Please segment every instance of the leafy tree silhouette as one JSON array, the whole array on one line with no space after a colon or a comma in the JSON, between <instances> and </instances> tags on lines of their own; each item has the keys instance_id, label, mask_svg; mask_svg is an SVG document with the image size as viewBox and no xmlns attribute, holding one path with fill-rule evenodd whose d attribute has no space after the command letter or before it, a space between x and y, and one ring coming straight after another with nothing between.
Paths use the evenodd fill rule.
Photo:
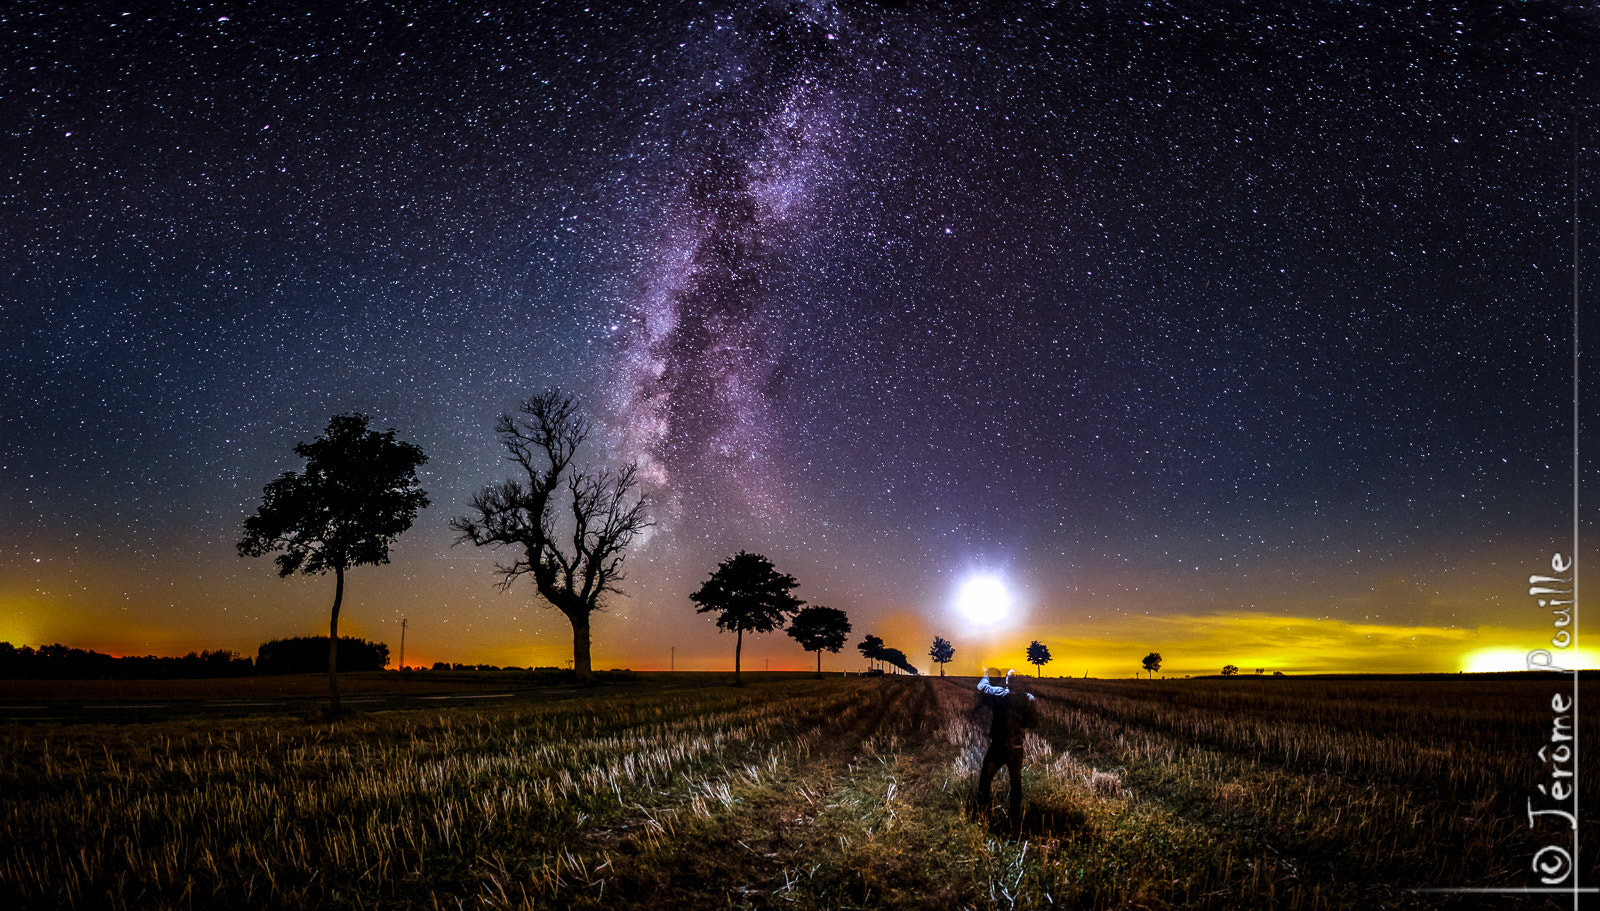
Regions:
<instances>
[{"instance_id":1,"label":"leafy tree silhouette","mask_svg":"<svg viewBox=\"0 0 1600 911\"><path fill-rule=\"evenodd\" d=\"M1037 640L1033 640L1027 648L1027 660L1036 666L1036 676L1038 676L1043 665L1049 663L1052 659L1049 648Z\"/></svg>"},{"instance_id":2,"label":"leafy tree silhouette","mask_svg":"<svg viewBox=\"0 0 1600 911\"><path fill-rule=\"evenodd\" d=\"M778 572L766 557L741 551L720 564L698 591L690 595L690 600L700 605L696 613L715 612L719 614L717 622L719 629L736 631L735 685L739 685L743 632L769 632L780 627L805 603L789 593L799 584L792 576Z\"/></svg>"},{"instance_id":3,"label":"leafy tree silhouette","mask_svg":"<svg viewBox=\"0 0 1600 911\"><path fill-rule=\"evenodd\" d=\"M918 675L918 671L909 661L903 652L896 648L883 648L879 656L881 660L911 675Z\"/></svg>"},{"instance_id":4,"label":"leafy tree silhouette","mask_svg":"<svg viewBox=\"0 0 1600 911\"><path fill-rule=\"evenodd\" d=\"M867 634L862 641L855 647L869 660L869 664L881 660L884 647L883 640L875 635Z\"/></svg>"},{"instance_id":5,"label":"leafy tree silhouette","mask_svg":"<svg viewBox=\"0 0 1600 911\"><path fill-rule=\"evenodd\" d=\"M1162 656L1156 652L1151 652L1142 660L1142 664L1145 670L1153 677L1153 673L1159 670L1162 660Z\"/></svg>"},{"instance_id":6,"label":"leafy tree silhouette","mask_svg":"<svg viewBox=\"0 0 1600 911\"><path fill-rule=\"evenodd\" d=\"M338 625L346 571L354 566L387 564L390 544L413 524L418 512L429 504L428 496L418 485L417 469L428 460L417 446L395 440L395 431L370 431L366 414L333 415L322 437L295 446L293 452L306 460L304 473L287 472L266 485L258 511L244 521L244 537L236 544L240 556L257 557L276 550L279 575L335 573L336 583L330 622L328 666L331 710L336 716L340 710L337 676Z\"/></svg>"},{"instance_id":7,"label":"leafy tree silhouette","mask_svg":"<svg viewBox=\"0 0 1600 911\"><path fill-rule=\"evenodd\" d=\"M953 660L954 649L951 643L941 637L936 636L929 653L930 657L940 666L940 677L945 676L944 665Z\"/></svg>"},{"instance_id":8,"label":"leafy tree silhouette","mask_svg":"<svg viewBox=\"0 0 1600 911\"><path fill-rule=\"evenodd\" d=\"M821 606L809 606L799 611L790 622L786 631L788 635L802 645L805 650L817 652L817 677L822 675L820 663L822 650L837 653L841 650L851 629L851 625L844 611Z\"/></svg>"},{"instance_id":9,"label":"leafy tree silhouette","mask_svg":"<svg viewBox=\"0 0 1600 911\"><path fill-rule=\"evenodd\" d=\"M1228 664L1223 667L1221 673L1224 676L1232 676L1238 674L1239 670L1237 666L1232 664Z\"/></svg>"},{"instance_id":10,"label":"leafy tree silhouette","mask_svg":"<svg viewBox=\"0 0 1600 911\"><path fill-rule=\"evenodd\" d=\"M450 524L459 534L457 543L522 549L521 557L497 566L503 591L519 576L531 572L540 596L568 618L574 633L574 670L585 679L591 674L591 615L600 609L604 594L618 592L626 549L640 532L654 524L646 515L646 498L638 491L637 466L633 463L616 472L573 468L572 460L591 428L571 397L552 391L526 399L516 415L502 414L495 428L508 457L524 473L525 479L511 478L481 491L468 503L473 515L452 519Z\"/></svg>"}]
</instances>

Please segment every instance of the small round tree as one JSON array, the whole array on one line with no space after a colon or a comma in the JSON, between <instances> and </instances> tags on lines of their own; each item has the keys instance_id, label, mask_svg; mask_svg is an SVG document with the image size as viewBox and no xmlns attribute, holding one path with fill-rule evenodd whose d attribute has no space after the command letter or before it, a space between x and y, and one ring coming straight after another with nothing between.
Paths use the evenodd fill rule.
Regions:
<instances>
[{"instance_id":1,"label":"small round tree","mask_svg":"<svg viewBox=\"0 0 1600 911\"><path fill-rule=\"evenodd\" d=\"M1239 670L1237 666L1232 664L1228 664L1223 667L1221 672L1223 676L1232 676L1238 674Z\"/></svg>"},{"instance_id":2,"label":"small round tree","mask_svg":"<svg viewBox=\"0 0 1600 911\"><path fill-rule=\"evenodd\" d=\"M878 661L882 659L885 646L882 639L872 634L867 634L862 641L856 647L869 661L869 669Z\"/></svg>"},{"instance_id":3,"label":"small round tree","mask_svg":"<svg viewBox=\"0 0 1600 911\"><path fill-rule=\"evenodd\" d=\"M740 684L742 637L745 631L768 632L781 627L804 603L790 593L799 583L790 575L779 573L766 557L741 551L720 564L698 591L690 595L690 600L698 604L697 613L718 612L717 625L721 631L736 631L735 686Z\"/></svg>"},{"instance_id":4,"label":"small round tree","mask_svg":"<svg viewBox=\"0 0 1600 911\"><path fill-rule=\"evenodd\" d=\"M260 556L277 550L278 575L335 573L336 583L331 614L328 663L331 711L336 715L340 708L337 684L338 626L346 571L354 566L388 564L390 544L412 525L419 510L429 505L427 494L418 487L417 470L427 458L414 444L396 441L394 429L379 433L368 429L368 416L361 414L334 415L321 437L293 448L306 462L304 473L287 472L265 486L261 506L244 523L245 536L236 544L240 556Z\"/></svg>"},{"instance_id":5,"label":"small round tree","mask_svg":"<svg viewBox=\"0 0 1600 911\"><path fill-rule=\"evenodd\" d=\"M929 655L940 667L940 677L945 676L944 665L953 660L954 652L952 644L941 637L935 637Z\"/></svg>"},{"instance_id":6,"label":"small round tree","mask_svg":"<svg viewBox=\"0 0 1600 911\"><path fill-rule=\"evenodd\" d=\"M803 646L804 650L817 652L817 677L822 675L820 662L822 650L837 653L841 650L851 629L851 625L846 614L842 610L820 606L810 606L803 609L793 618L785 632Z\"/></svg>"},{"instance_id":7,"label":"small round tree","mask_svg":"<svg viewBox=\"0 0 1600 911\"><path fill-rule=\"evenodd\" d=\"M1157 652L1152 652L1143 658L1142 664L1143 668L1152 675L1159 669L1162 662L1162 656Z\"/></svg>"},{"instance_id":8,"label":"small round tree","mask_svg":"<svg viewBox=\"0 0 1600 911\"><path fill-rule=\"evenodd\" d=\"M1049 663L1052 659L1049 648L1037 640L1033 640L1027 648L1027 661L1036 666L1036 677L1038 676L1043 665Z\"/></svg>"}]
</instances>

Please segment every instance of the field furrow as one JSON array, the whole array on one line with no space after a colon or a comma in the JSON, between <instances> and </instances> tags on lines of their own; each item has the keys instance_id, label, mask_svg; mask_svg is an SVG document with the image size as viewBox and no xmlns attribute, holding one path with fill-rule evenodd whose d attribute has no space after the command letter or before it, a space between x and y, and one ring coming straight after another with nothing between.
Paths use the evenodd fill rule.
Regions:
<instances>
[{"instance_id":1,"label":"field furrow","mask_svg":"<svg viewBox=\"0 0 1600 911\"><path fill-rule=\"evenodd\" d=\"M332 725L290 718L213 718L138 725L14 725L0 739L0 908L360 907L593 908L865 908L1308 909L1475 907L1475 899L1415 893L1414 886L1526 884L1528 859L1548 833L1529 831L1524 810L1551 720L1535 710L1547 687L1526 681L1025 681L1039 696L1040 724L1027 735L1022 818L975 814L973 800L989 722L969 679L793 677L729 686L598 687L555 702L361 714ZM1580 777L1583 801L1600 806L1596 783ZM1582 728L1580 750L1600 750L1593 725ZM1560 899L1531 899L1518 907L1556 908ZM1600 878L1593 856L1581 857L1585 877ZM994 806L1008 804L1000 776Z\"/></svg>"}]
</instances>

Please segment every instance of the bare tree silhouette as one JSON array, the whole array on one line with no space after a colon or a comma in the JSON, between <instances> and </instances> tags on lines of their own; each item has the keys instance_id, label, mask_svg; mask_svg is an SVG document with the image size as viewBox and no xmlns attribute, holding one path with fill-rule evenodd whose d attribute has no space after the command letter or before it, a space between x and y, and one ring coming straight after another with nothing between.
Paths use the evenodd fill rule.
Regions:
<instances>
[{"instance_id":1,"label":"bare tree silhouette","mask_svg":"<svg viewBox=\"0 0 1600 911\"><path fill-rule=\"evenodd\" d=\"M497 564L503 591L520 575L532 574L540 597L567 616L573 629L574 668L583 678L592 674L590 620L607 593L618 593L626 550L639 533L654 524L647 516L645 497L638 490L637 465L631 464L617 471L574 468L573 457L590 432L590 425L571 398L555 390L526 399L516 414L502 414L495 428L508 457L525 477L512 477L479 492L468 504L474 515L452 519L450 526L459 533L457 543L521 549L521 554L509 563Z\"/></svg>"}]
</instances>

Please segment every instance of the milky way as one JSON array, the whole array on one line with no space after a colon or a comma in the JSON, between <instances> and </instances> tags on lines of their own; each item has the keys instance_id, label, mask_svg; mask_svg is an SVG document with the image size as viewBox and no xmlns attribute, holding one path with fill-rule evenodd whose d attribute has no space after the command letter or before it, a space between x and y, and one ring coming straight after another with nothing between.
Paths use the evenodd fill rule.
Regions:
<instances>
[{"instance_id":1,"label":"milky way","mask_svg":"<svg viewBox=\"0 0 1600 911\"><path fill-rule=\"evenodd\" d=\"M830 167L829 90L819 82L836 37L809 16L729 21L730 43L744 44L706 99L697 99L678 117L691 141L672 197L662 209L663 235L645 274L631 339L621 359L618 397L627 454L639 461L659 503L675 514L689 493L696 511L729 507L771 519L778 505L777 462L784 442L775 412L776 376L790 322L785 312L798 304L775 290L769 278L805 224L819 174ZM718 503L718 489L736 493L733 504Z\"/></svg>"}]
</instances>

